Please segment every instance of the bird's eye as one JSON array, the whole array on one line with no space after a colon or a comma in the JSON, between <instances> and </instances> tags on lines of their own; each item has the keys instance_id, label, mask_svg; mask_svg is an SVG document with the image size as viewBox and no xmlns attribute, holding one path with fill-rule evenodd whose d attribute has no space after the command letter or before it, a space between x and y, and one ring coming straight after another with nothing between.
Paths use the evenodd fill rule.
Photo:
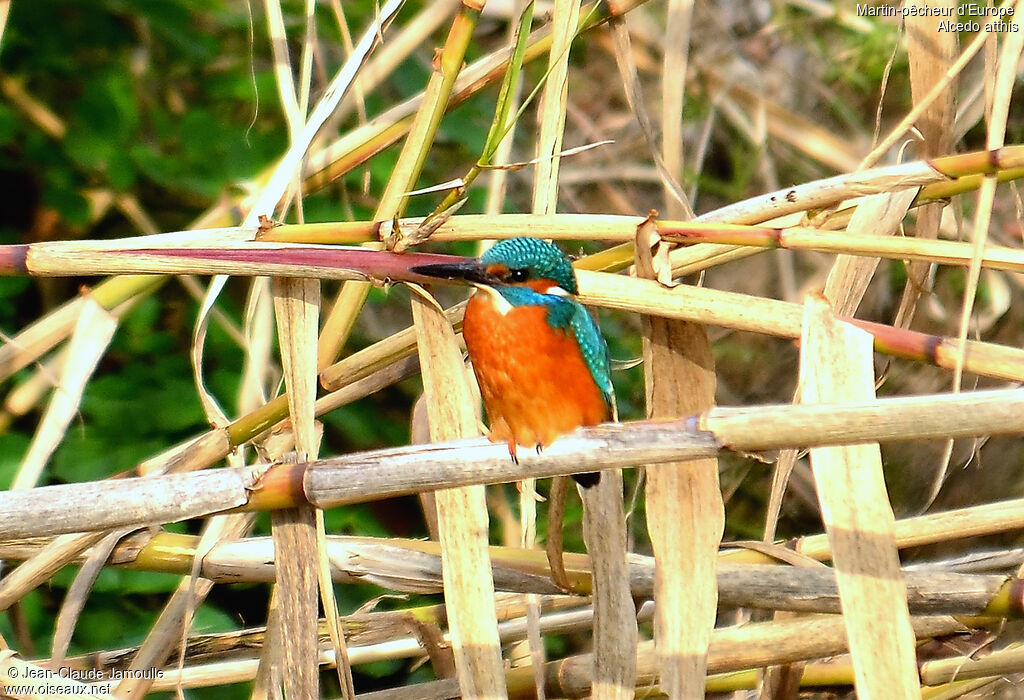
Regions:
<instances>
[{"instance_id":1,"label":"bird's eye","mask_svg":"<svg viewBox=\"0 0 1024 700\"><path fill-rule=\"evenodd\" d=\"M529 275L528 270L519 268L521 269L510 269L507 275L507 281L516 283L527 281Z\"/></svg>"}]
</instances>

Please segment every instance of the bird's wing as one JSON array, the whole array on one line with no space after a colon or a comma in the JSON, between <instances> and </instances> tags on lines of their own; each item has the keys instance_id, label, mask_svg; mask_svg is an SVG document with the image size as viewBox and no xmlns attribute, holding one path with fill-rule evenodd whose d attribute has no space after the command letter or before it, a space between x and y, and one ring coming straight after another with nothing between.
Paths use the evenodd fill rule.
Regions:
<instances>
[{"instance_id":1,"label":"bird's wing","mask_svg":"<svg viewBox=\"0 0 1024 700\"><path fill-rule=\"evenodd\" d=\"M614 391L611 379L609 353L607 345L595 321L585 307L574 301L566 300L574 306L570 324L586 363L611 410L612 416L617 418Z\"/></svg>"},{"instance_id":2,"label":"bird's wing","mask_svg":"<svg viewBox=\"0 0 1024 700\"><path fill-rule=\"evenodd\" d=\"M561 295L541 294L528 290L536 299L547 307L547 320L554 327L572 331L585 362L602 394L609 408L611 416L617 421L617 410L611 377L609 353L607 345L594 319L585 307L573 299ZM509 289L524 289L513 287Z\"/></svg>"}]
</instances>

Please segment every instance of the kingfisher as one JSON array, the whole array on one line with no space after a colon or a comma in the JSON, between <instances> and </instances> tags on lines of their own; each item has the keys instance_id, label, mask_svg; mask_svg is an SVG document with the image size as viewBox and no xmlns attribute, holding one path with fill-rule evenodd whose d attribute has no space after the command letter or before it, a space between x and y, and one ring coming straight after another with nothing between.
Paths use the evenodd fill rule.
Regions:
<instances>
[{"instance_id":1,"label":"kingfisher","mask_svg":"<svg viewBox=\"0 0 1024 700\"><path fill-rule=\"evenodd\" d=\"M500 241L477 259L412 267L412 271L426 276L468 282L477 288L464 311L463 334L490 424L489 440L506 443L512 460L517 462L517 446L540 449L574 429L607 421L615 416L615 403L607 345L590 313L576 300L578 284L571 262L554 244L537 238L520 237ZM581 487L597 485L600 473L574 474Z\"/></svg>"}]
</instances>

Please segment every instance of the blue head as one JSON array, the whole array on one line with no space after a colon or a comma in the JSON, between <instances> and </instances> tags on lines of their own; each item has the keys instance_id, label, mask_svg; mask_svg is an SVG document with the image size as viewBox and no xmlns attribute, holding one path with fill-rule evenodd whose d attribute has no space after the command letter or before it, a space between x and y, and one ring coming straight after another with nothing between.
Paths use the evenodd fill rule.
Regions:
<instances>
[{"instance_id":1,"label":"blue head","mask_svg":"<svg viewBox=\"0 0 1024 700\"><path fill-rule=\"evenodd\" d=\"M568 258L554 244L537 238L520 237L500 241L482 255L480 261L486 273L496 281L498 285L527 285L535 288L534 284L544 281L552 282L566 292L573 295L578 293L576 278L573 268Z\"/></svg>"},{"instance_id":2,"label":"blue head","mask_svg":"<svg viewBox=\"0 0 1024 700\"><path fill-rule=\"evenodd\" d=\"M537 238L521 237L500 241L477 259L466 259L457 262L410 267L411 272L429 277L453 280L463 280L475 285L494 288L505 296L514 296L531 291L535 293L561 295L576 295L578 291L576 279L572 265L566 256L553 244Z\"/></svg>"}]
</instances>

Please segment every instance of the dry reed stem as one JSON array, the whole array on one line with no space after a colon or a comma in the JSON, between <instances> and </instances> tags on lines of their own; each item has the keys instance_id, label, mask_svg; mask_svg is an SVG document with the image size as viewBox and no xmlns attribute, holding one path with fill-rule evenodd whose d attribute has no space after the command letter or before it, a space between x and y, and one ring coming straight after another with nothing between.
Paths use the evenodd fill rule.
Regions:
<instances>
[{"instance_id":1,"label":"dry reed stem","mask_svg":"<svg viewBox=\"0 0 1024 700\"><path fill-rule=\"evenodd\" d=\"M656 604L655 644L660 660L660 686L670 697L697 698L704 696L708 644L715 624L718 601L716 570L718 548L724 531L724 508L719 481L719 464L714 457L648 469L645 489L647 525L657 564L654 595ZM696 323L646 316L642 318L647 418L657 420L672 419L707 410L714 404L716 381L712 351L705 327ZM667 245L658 237L653 220L646 221L637 228L637 273L650 279L671 277Z\"/></svg>"},{"instance_id":2,"label":"dry reed stem","mask_svg":"<svg viewBox=\"0 0 1024 700\"><path fill-rule=\"evenodd\" d=\"M893 530L894 518L885 485L880 448L876 442L844 447L822 447L811 449L810 458L823 519L831 544L858 693L865 697L919 698L913 636ZM865 332L837 320L824 297L812 295L807 297L801 346L800 371L800 402L869 401L874 398L874 373L870 338Z\"/></svg>"},{"instance_id":3,"label":"dry reed stem","mask_svg":"<svg viewBox=\"0 0 1024 700\"><path fill-rule=\"evenodd\" d=\"M920 103L931 89L942 80L942 76L951 66L959 43L957 33L940 31L940 13L922 14L908 20L905 30L912 102ZM925 109L917 126L923 139L921 150L923 155L930 158L944 155L952 151L956 105L955 83L950 83ZM921 292L930 291L930 283L927 277L928 266L922 261L907 266L907 280L894 325L901 327L908 326ZM913 236L923 239L934 239L938 237L944 203L933 203L920 208ZM951 14L957 3L952 0L943 0L934 6ZM924 0L919 0L914 6L924 8Z\"/></svg>"},{"instance_id":4,"label":"dry reed stem","mask_svg":"<svg viewBox=\"0 0 1024 700\"><path fill-rule=\"evenodd\" d=\"M487 514L483 488L470 487L436 493L438 528L443 549L446 602L449 610L456 669L462 694L470 698L488 698L504 696L504 679L493 605L493 584L486 556ZM436 54L434 69L397 162L378 204L376 219L397 218L405 209L407 197L422 169L443 114L452 101L452 94L483 3L464 1L453 22L443 48ZM415 294L412 301L431 435L434 440L462 437L476 433L476 420L455 335L437 304ZM369 285L353 285L347 303L354 307L361 306Z\"/></svg>"},{"instance_id":5,"label":"dry reed stem","mask_svg":"<svg viewBox=\"0 0 1024 700\"><path fill-rule=\"evenodd\" d=\"M717 574L722 606L824 613L841 612L834 570L825 567L815 568L732 562L734 550L726 550L718 557ZM410 540L332 536L326 541L335 583L368 583L401 592L426 594L442 591L441 552L439 543ZM945 614L1004 617L1019 620L1024 614L1021 580L998 574L967 574L942 571L904 570L908 604L913 614ZM273 539L266 537L252 537L215 544L201 559L199 575L216 583L245 582L274 582L276 574ZM497 591L553 596L546 605L579 605L584 601L561 595L561 589L553 584L547 559L538 550L491 546L488 551ZM111 560L117 566L171 573L186 573L193 568L198 537L159 533L135 554L116 550ZM648 597L654 592L655 559L630 554L630 590L634 598ZM591 572L590 557L567 552L566 563L572 582L583 592L589 591ZM39 548L13 550L13 559L29 556ZM359 615L349 618L347 629L350 634L358 631ZM500 618L522 615L504 604ZM171 545L175 550L168 556L160 554ZM400 626L402 636L408 632Z\"/></svg>"},{"instance_id":6,"label":"dry reed stem","mask_svg":"<svg viewBox=\"0 0 1024 700\"><path fill-rule=\"evenodd\" d=\"M458 489L438 491L435 495L442 556L445 595L459 684L464 696L490 698L505 696L505 688L494 604L494 588L487 551L487 528L488 518L484 490L477 485ZM431 439L440 440L476 434L476 417L465 367L452 330L436 303L414 294L412 302L415 325L420 334L419 345Z\"/></svg>"},{"instance_id":7,"label":"dry reed stem","mask_svg":"<svg viewBox=\"0 0 1024 700\"><path fill-rule=\"evenodd\" d=\"M987 678L971 681L958 681L934 687L922 687L922 700L957 700L976 690L982 690L991 685L1005 683L1005 677L1000 678Z\"/></svg>"},{"instance_id":8,"label":"dry reed stem","mask_svg":"<svg viewBox=\"0 0 1024 700\"><path fill-rule=\"evenodd\" d=\"M852 221L850 230L835 232L826 232L815 229L793 228L766 230L718 228L705 231L681 232L666 230L664 236L670 240L699 240L760 247L815 251L861 257L880 257L899 260L911 260L938 264L968 266L973 257L970 244L957 241L889 237L852 230ZM980 260L983 267L1017 272L1024 271L1024 252L1016 248L1000 246L984 246ZM893 230L890 226L883 224L871 230ZM885 199L890 195L874 195Z\"/></svg>"},{"instance_id":9,"label":"dry reed stem","mask_svg":"<svg viewBox=\"0 0 1024 700\"><path fill-rule=\"evenodd\" d=\"M964 656L928 661L921 664L921 679L924 685L935 686L959 680L969 680L979 678L1005 676L1024 672L1024 647L1019 643L1013 643L1006 648L997 650L978 658Z\"/></svg>"},{"instance_id":10,"label":"dry reed stem","mask_svg":"<svg viewBox=\"0 0 1024 700\"><path fill-rule=\"evenodd\" d=\"M318 519L311 506L305 504L273 513L271 522L280 573L277 596L278 619L281 625L281 659L286 697L310 697L319 695L319 675L315 661L317 641L316 623L318 612L316 562L326 555L317 548ZM295 447L302 459L316 459L320 442L315 423L315 410L317 375L316 341L319 328L320 281L315 279L277 278L272 283L281 357ZM334 637L340 644L339 676L345 697L354 697L350 670L344 662L343 639ZM324 604L330 619L335 619L333 591L328 582L323 588Z\"/></svg>"},{"instance_id":11,"label":"dry reed stem","mask_svg":"<svg viewBox=\"0 0 1024 700\"><path fill-rule=\"evenodd\" d=\"M626 554L626 532L623 511L623 488L621 470L612 470L605 474L598 484L582 491L584 540L595 562L593 581L594 613L593 637L594 649L591 693L597 700L610 700L632 697L635 674L634 650L637 633L635 608L629 593ZM552 22L552 44L549 54L547 80L544 85L539 108L539 125L535 148L538 161L534 171L532 211L536 215L554 215L557 209L559 172L567 104L569 54L580 16L580 0L555 0ZM526 483L526 489L533 491L533 483ZM537 696L544 696L542 687Z\"/></svg>"},{"instance_id":12,"label":"dry reed stem","mask_svg":"<svg viewBox=\"0 0 1024 700\"><path fill-rule=\"evenodd\" d=\"M30 488L37 484L48 461L63 439L67 429L78 412L84 389L111 341L118 323L118 315L108 311L92 300L86 298L74 328L61 368L57 386L45 411L11 486L12 490Z\"/></svg>"},{"instance_id":13,"label":"dry reed stem","mask_svg":"<svg viewBox=\"0 0 1024 700\"><path fill-rule=\"evenodd\" d=\"M197 570L203 554L217 541L239 537L245 534L251 524L251 517L237 516L212 518L206 522L197 549L197 556L191 568L190 575L181 579L128 667L138 674L124 677L114 691L119 695L133 699L145 696L154 680L145 670L161 667L166 663L181 639L185 638L196 609L212 589L213 583L197 576Z\"/></svg>"},{"instance_id":14,"label":"dry reed stem","mask_svg":"<svg viewBox=\"0 0 1024 700\"><path fill-rule=\"evenodd\" d=\"M720 673L837 655L847 651L846 634L839 616L814 616L782 622L753 623L742 626L715 629L711 644L708 667L710 673ZM589 690L587 670L590 660L589 655L582 655L547 664L548 694L563 697L584 697ZM652 643L644 642L637 647L638 687L646 692L656 691L657 662ZM920 638L952 634L967 629L950 616L914 617L914 632ZM524 694L510 694L510 697L528 697Z\"/></svg>"},{"instance_id":15,"label":"dry reed stem","mask_svg":"<svg viewBox=\"0 0 1024 700\"><path fill-rule=\"evenodd\" d=\"M596 306L693 321L790 338L799 337L799 305L769 299L682 285L667 290L654 282L616 275L578 270L581 301ZM852 323L872 333L876 339L876 350L898 356L924 359L948 370L955 367L957 354L954 340L942 339L908 331L897 331L887 326L851 319ZM979 375L1018 380L1024 376L1024 354L1015 348L968 341L968 352L964 363L968 371Z\"/></svg>"},{"instance_id":16,"label":"dry reed stem","mask_svg":"<svg viewBox=\"0 0 1024 700\"><path fill-rule=\"evenodd\" d=\"M853 666L849 663L828 661L823 663L809 663L803 666L800 681L800 688L806 691L814 688L833 689L844 686L852 686L854 681ZM991 676L972 681L961 681L921 688L921 696L926 700L950 700L961 697L966 693L980 689L995 682L1006 681L1005 677ZM751 670L713 676L708 678L708 688L720 693L757 688L759 672Z\"/></svg>"},{"instance_id":17,"label":"dry reed stem","mask_svg":"<svg viewBox=\"0 0 1024 700\"><path fill-rule=\"evenodd\" d=\"M700 418L671 422L611 424L581 429L555 442L540 455L523 453L518 465L510 462L507 451L484 440L467 440L449 444L398 448L346 455L303 465L278 464L270 468L252 467L42 487L28 491L0 493L0 539L177 521L236 508L260 509L289 507L306 499L322 508L433 489L484 483L503 483L531 476L542 477L625 466L639 462L658 463L713 456L724 444L739 452L801 446L837 445L919 438L1019 434L1024 390L999 390L970 393L907 397L852 404L713 409ZM774 431L766 433L762 426L770 414Z\"/></svg>"},{"instance_id":18,"label":"dry reed stem","mask_svg":"<svg viewBox=\"0 0 1024 700\"><path fill-rule=\"evenodd\" d=\"M1024 528L1024 500L1009 500L914 517L896 521L894 533L898 547L904 549L953 540L1016 530ZM831 558L831 550L827 535L804 536L793 543L794 550L804 556L823 561ZM729 561L743 561L768 563L776 561L771 557L757 552L745 550L728 550L723 554Z\"/></svg>"},{"instance_id":19,"label":"dry reed stem","mask_svg":"<svg viewBox=\"0 0 1024 700\"><path fill-rule=\"evenodd\" d=\"M169 473L176 473L199 470L209 466L229 456L236 444L232 444L228 430L215 429L197 438L190 439L141 462L134 471L141 476Z\"/></svg>"},{"instance_id":20,"label":"dry reed stem","mask_svg":"<svg viewBox=\"0 0 1024 700\"><path fill-rule=\"evenodd\" d=\"M316 628L317 608L316 545L316 519L312 506L305 505L276 511L272 516L271 524L277 558L277 616L281 635L279 653L270 662L278 664L284 680L284 693L287 698L319 697L319 671L316 663L318 642ZM348 676L349 670L345 669L344 675Z\"/></svg>"},{"instance_id":21,"label":"dry reed stem","mask_svg":"<svg viewBox=\"0 0 1024 700\"><path fill-rule=\"evenodd\" d=\"M713 637L711 667L714 674L742 670L773 663L789 662L838 655L846 650L845 636L839 616L812 616L783 623L761 623L717 629ZM154 690L172 689L179 684L184 688L208 686L251 679L256 671L256 661L244 658L236 661L191 664L183 669L165 669L163 677L154 683ZM589 692L591 655L581 655L546 664L547 693L561 697L579 697ZM414 638L408 637L390 642L352 648L353 661L357 664L387 659L401 658L422 653L420 645ZM948 616L924 616L914 618L915 631L919 637L941 636L967 631L963 624ZM641 673L641 687L650 688L655 682L656 662L652 643L644 642L637 647L637 660ZM521 682L532 677L532 670L526 666L506 672L510 697L531 697L535 690L531 682ZM577 629L587 614L584 610L546 616L545 629L551 632L568 632ZM329 666L334 662L330 653L322 644L319 656L321 665ZM518 620L509 627L521 635L526 631ZM417 688L437 686L426 684Z\"/></svg>"},{"instance_id":22,"label":"dry reed stem","mask_svg":"<svg viewBox=\"0 0 1024 700\"><path fill-rule=\"evenodd\" d=\"M226 242L216 247L177 239L179 232L162 241L134 238L110 241L82 241L35 244L28 247L27 264L19 273L38 277L117 274L208 274L296 276L330 279L362 279L370 275L403 280L402 268L422 263L427 254L409 254L406 260L333 245L270 242L265 237L255 242ZM850 255L916 260L951 265L968 265L973 257L971 245L957 241L892 238L854 231L832 232L800 227L775 227L659 221L659 232L667 240L705 245L686 248L707 262L730 252L726 245L842 253ZM567 240L595 239L622 240L630 237L643 218L582 215L559 215L555 217L469 215L450 218L433 236L437 241L512 237L522 235ZM1024 269L1024 256L1018 248L991 245L983 247L980 260L983 267L1018 272ZM681 265L694 265L694 256L676 256L672 258L677 275ZM578 266L589 269L596 267L588 256ZM360 223L361 228L388 230L371 223ZM343 225L329 224L329 230ZM606 251L617 256L617 249Z\"/></svg>"},{"instance_id":23,"label":"dry reed stem","mask_svg":"<svg viewBox=\"0 0 1024 700\"><path fill-rule=\"evenodd\" d=\"M853 687L853 664L830 660L825 662L801 664L799 683L799 688L805 690L828 687L834 689L846 686ZM724 693L758 689L761 676L760 670L750 670L708 676L707 685L709 692Z\"/></svg>"},{"instance_id":24,"label":"dry reed stem","mask_svg":"<svg viewBox=\"0 0 1024 700\"><path fill-rule=\"evenodd\" d=\"M590 671L590 695L596 698L621 698L630 695L636 679L635 650L638 635L635 603L631 595L627 560L627 540L623 502L623 481L621 468L603 471L597 484L580 490L584 511L583 515L584 539L592 561L593 649Z\"/></svg>"},{"instance_id":25,"label":"dry reed stem","mask_svg":"<svg viewBox=\"0 0 1024 700\"><path fill-rule=\"evenodd\" d=\"M26 594L47 580L82 552L102 539L107 534L103 532L68 533L57 538L15 570L6 575L0 585L0 610L6 610L16 603Z\"/></svg>"},{"instance_id":26,"label":"dry reed stem","mask_svg":"<svg viewBox=\"0 0 1024 700\"><path fill-rule=\"evenodd\" d=\"M579 270L581 301L601 306L689 320L787 337L797 337L799 324L797 305L717 290L680 286L670 290L661 288L652 282ZM854 321L877 336L876 346L880 351L924 359L948 368L956 367L958 353L952 343L913 332L896 332L890 327ZM1024 374L1019 366L1024 359L1024 353L1008 347L968 341L964 367L974 374L1019 380ZM341 261L339 267L323 268L325 251L319 253L320 267L309 269L297 264L276 264L279 273L327 277L352 277L352 270L363 265L360 251L333 249ZM399 278L414 259L408 254L401 259L372 257L372 264L377 273ZM235 261L218 261L213 267L220 272L231 270L256 274L267 271L267 265L250 263L237 268ZM280 258L285 244L272 244L265 252L273 251ZM302 246L288 247L307 259L312 251L304 251ZM210 251L204 255L223 257L220 253ZM167 252L160 257L176 257ZM194 270L195 260L187 265ZM424 263L430 257L422 254Z\"/></svg>"}]
</instances>

